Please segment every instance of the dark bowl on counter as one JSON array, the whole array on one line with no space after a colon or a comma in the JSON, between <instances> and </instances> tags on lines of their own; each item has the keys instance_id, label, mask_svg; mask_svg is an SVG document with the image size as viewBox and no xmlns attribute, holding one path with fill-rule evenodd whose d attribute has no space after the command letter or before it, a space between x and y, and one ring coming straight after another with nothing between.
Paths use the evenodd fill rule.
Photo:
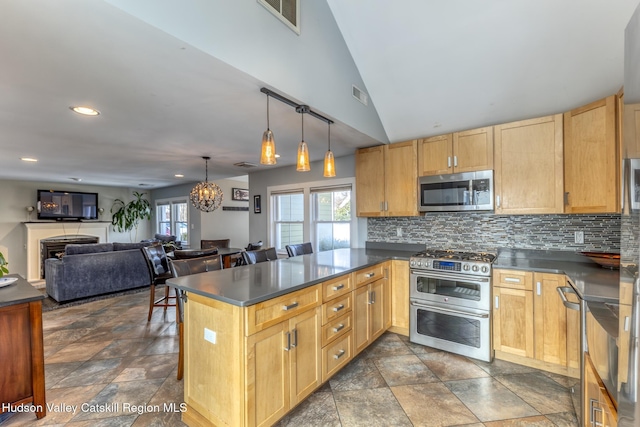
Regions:
<instances>
[{"instance_id":1,"label":"dark bowl on counter","mask_svg":"<svg viewBox=\"0 0 640 427\"><path fill-rule=\"evenodd\" d=\"M598 264L604 268L613 269L620 269L620 254L616 253L592 252L581 252L581 254L587 257Z\"/></svg>"}]
</instances>

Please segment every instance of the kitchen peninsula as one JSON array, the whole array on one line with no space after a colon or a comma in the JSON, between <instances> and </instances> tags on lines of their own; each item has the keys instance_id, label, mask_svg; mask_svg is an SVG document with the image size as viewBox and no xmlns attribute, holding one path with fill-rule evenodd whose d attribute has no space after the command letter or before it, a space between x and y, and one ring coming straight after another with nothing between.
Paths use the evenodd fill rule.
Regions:
<instances>
[{"instance_id":1,"label":"kitchen peninsula","mask_svg":"<svg viewBox=\"0 0 640 427\"><path fill-rule=\"evenodd\" d=\"M270 425L282 417L350 361L358 352L365 348L391 326L392 299L391 294L392 269L397 262L407 274L410 252L358 249L339 249L319 253L171 279L167 283L186 292L184 326L185 368L184 398L188 408L182 418L188 425L220 425L251 426ZM405 284L408 293L408 278Z\"/></svg>"}]
</instances>

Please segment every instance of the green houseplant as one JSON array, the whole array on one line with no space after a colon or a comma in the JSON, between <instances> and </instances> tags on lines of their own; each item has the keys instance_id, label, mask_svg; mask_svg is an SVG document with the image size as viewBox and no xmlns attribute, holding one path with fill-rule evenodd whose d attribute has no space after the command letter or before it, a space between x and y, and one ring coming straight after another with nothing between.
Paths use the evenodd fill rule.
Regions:
<instances>
[{"instance_id":1,"label":"green houseplant","mask_svg":"<svg viewBox=\"0 0 640 427\"><path fill-rule=\"evenodd\" d=\"M137 241L137 232L140 221L144 219L151 220L151 213L150 202L144 198L144 193L133 192L135 199L126 203L120 199L116 199L110 211L112 214L112 224L115 230L121 232L129 232L131 242ZM136 230L132 240L131 231Z\"/></svg>"},{"instance_id":2,"label":"green houseplant","mask_svg":"<svg viewBox=\"0 0 640 427\"><path fill-rule=\"evenodd\" d=\"M8 264L2 252L0 252L0 278L3 277L4 274L8 274L9 272L8 268L7 267Z\"/></svg>"}]
</instances>

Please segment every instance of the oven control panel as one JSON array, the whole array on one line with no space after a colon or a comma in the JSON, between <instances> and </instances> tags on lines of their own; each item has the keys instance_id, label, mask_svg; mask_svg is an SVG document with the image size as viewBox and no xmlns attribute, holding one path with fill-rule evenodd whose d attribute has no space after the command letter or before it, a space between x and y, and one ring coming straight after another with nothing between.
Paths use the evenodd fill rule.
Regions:
<instances>
[{"instance_id":1,"label":"oven control panel","mask_svg":"<svg viewBox=\"0 0 640 427\"><path fill-rule=\"evenodd\" d=\"M462 262L446 261L444 261L434 260L432 264L434 270L435 269L439 270L456 271L461 271Z\"/></svg>"}]
</instances>

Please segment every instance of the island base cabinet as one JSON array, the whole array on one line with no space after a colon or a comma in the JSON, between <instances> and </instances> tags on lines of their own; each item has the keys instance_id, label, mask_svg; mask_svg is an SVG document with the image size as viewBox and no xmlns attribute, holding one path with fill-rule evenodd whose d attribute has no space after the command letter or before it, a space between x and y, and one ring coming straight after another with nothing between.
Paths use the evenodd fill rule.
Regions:
<instances>
[{"instance_id":1,"label":"island base cabinet","mask_svg":"<svg viewBox=\"0 0 640 427\"><path fill-rule=\"evenodd\" d=\"M321 331L320 318L320 309L316 308L305 312L293 318L247 337L247 390L248 426L269 426L282 417L294 406L314 391L320 384L320 335Z\"/></svg>"},{"instance_id":2,"label":"island base cabinet","mask_svg":"<svg viewBox=\"0 0 640 427\"><path fill-rule=\"evenodd\" d=\"M357 354L385 332L390 327L391 319L390 288L387 278L383 278L358 288L354 292L354 338L355 354Z\"/></svg>"}]
</instances>

